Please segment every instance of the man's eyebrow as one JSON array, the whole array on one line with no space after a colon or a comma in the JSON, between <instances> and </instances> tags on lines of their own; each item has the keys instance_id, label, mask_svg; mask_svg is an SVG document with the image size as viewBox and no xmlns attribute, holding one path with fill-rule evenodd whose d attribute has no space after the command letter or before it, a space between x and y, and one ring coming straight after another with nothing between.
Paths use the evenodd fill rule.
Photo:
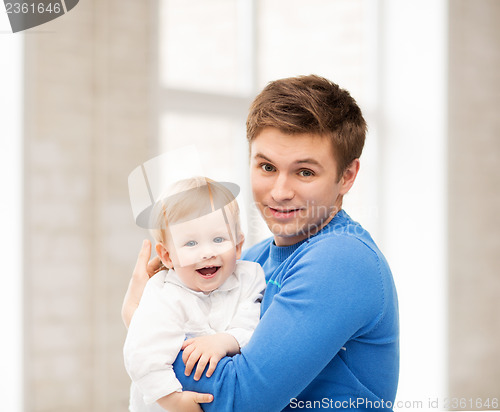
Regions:
<instances>
[{"instance_id":1,"label":"man's eyebrow","mask_svg":"<svg viewBox=\"0 0 500 412\"><path fill-rule=\"evenodd\" d=\"M272 160L267 157L261 153L256 153L254 157L255 158L261 158L267 161L272 163Z\"/></svg>"},{"instance_id":2,"label":"man's eyebrow","mask_svg":"<svg viewBox=\"0 0 500 412\"><path fill-rule=\"evenodd\" d=\"M312 158L307 158L305 159L301 159L296 161L295 163L300 164L306 163L308 164L312 164L321 167L323 166L316 160Z\"/></svg>"},{"instance_id":3,"label":"man's eyebrow","mask_svg":"<svg viewBox=\"0 0 500 412\"><path fill-rule=\"evenodd\" d=\"M306 158L304 159L300 159L294 162L294 163L299 164L304 164L304 163L316 165L322 167L321 163L320 163L316 160L312 158ZM273 163L273 161L263 154L261 153L256 153L254 157L255 158L261 158L269 162Z\"/></svg>"}]
</instances>

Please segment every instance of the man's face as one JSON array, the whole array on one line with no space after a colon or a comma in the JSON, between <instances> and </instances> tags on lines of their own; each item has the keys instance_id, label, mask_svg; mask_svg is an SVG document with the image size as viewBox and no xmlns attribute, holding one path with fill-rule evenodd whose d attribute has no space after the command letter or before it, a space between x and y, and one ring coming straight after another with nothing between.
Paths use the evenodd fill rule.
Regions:
<instances>
[{"instance_id":1,"label":"man's face","mask_svg":"<svg viewBox=\"0 0 500 412\"><path fill-rule=\"evenodd\" d=\"M274 128L264 128L251 144L251 180L253 195L258 208L272 233L278 246L286 246L294 244L312 235L328 223L341 206L341 195L345 194L342 181L337 183L337 163L334 158L332 144L328 138L313 134L288 135Z\"/></svg>"},{"instance_id":2,"label":"man's face","mask_svg":"<svg viewBox=\"0 0 500 412\"><path fill-rule=\"evenodd\" d=\"M192 290L208 293L220 287L235 270L236 260L240 257L241 245L236 246L234 242L234 233L230 234L221 210L218 210L210 214L188 221L169 226L169 235L165 246L168 252L170 261L167 266L172 266L184 284ZM234 228L234 223L228 215L230 227Z\"/></svg>"}]
</instances>

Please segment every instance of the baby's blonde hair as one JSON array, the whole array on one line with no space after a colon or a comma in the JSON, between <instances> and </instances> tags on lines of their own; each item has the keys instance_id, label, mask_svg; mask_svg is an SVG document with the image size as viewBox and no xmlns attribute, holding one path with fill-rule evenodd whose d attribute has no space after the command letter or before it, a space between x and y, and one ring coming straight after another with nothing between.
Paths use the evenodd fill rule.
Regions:
<instances>
[{"instance_id":1,"label":"baby's blonde hair","mask_svg":"<svg viewBox=\"0 0 500 412\"><path fill-rule=\"evenodd\" d=\"M235 198L231 191L221 184L206 177L199 176L179 181L172 185L160 200L156 203L151 217L152 223L150 232L156 241L163 244L166 243L168 226L177 223L188 221L211 213L220 208L223 208L231 214L234 225L234 239L235 244L239 243L239 239L242 235L239 213L239 207Z\"/></svg>"}]
</instances>

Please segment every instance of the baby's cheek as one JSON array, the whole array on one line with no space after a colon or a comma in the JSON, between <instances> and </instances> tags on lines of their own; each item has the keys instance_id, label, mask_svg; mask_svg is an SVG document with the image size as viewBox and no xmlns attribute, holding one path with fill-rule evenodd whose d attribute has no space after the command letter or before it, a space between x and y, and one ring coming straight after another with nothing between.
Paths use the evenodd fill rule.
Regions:
<instances>
[{"instance_id":1,"label":"baby's cheek","mask_svg":"<svg viewBox=\"0 0 500 412\"><path fill-rule=\"evenodd\" d=\"M227 241L229 242L224 242L220 244L218 244L216 248L217 252L218 255L222 255L230 257L232 255L231 254L235 253L235 247L232 243L232 242Z\"/></svg>"},{"instance_id":2,"label":"baby's cheek","mask_svg":"<svg viewBox=\"0 0 500 412\"><path fill-rule=\"evenodd\" d=\"M189 266L196 265L194 264L199 263L200 259L198 255L193 251L189 250L185 250L187 251L183 251L178 255L179 259L179 264L184 267Z\"/></svg>"}]
</instances>

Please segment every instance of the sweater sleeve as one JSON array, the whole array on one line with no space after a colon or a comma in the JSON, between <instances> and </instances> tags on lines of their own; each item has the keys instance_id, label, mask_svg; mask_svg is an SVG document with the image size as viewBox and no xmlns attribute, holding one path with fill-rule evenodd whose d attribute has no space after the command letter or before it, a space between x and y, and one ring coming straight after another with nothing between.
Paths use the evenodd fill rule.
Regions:
<instances>
[{"instance_id":1,"label":"sweater sleeve","mask_svg":"<svg viewBox=\"0 0 500 412\"><path fill-rule=\"evenodd\" d=\"M246 345L249 341L260 319L260 305L266 285L265 282L265 276L261 266L257 263L240 261L238 264L241 270L240 277L241 285L240 289L242 294L237 306L235 314L228 328L225 332L231 334L238 342L240 348Z\"/></svg>"},{"instance_id":2,"label":"sweater sleeve","mask_svg":"<svg viewBox=\"0 0 500 412\"><path fill-rule=\"evenodd\" d=\"M253 411L257 410L280 411L307 386L312 382L350 338L356 337L375 327L380 318L383 305L383 294L377 257L374 252L358 240L347 237L334 244L327 239L317 242L305 251L299 253L286 269L286 274L281 280L267 286L279 289L257 327L249 343L239 355L221 360L211 378L204 377L198 382L184 376L180 378L185 389L214 394L214 402L202 405L205 411ZM181 372L183 363L178 358L173 366Z\"/></svg>"},{"instance_id":3,"label":"sweater sleeve","mask_svg":"<svg viewBox=\"0 0 500 412\"><path fill-rule=\"evenodd\" d=\"M180 391L182 386L176 377L172 365L180 349L185 338L181 325L182 315L175 305L176 297L162 288L164 282L159 279L161 274L158 274L148 281L139 305L131 321L124 347L124 355L125 367L131 378L143 395L145 404L152 404L158 399L175 391Z\"/></svg>"}]
</instances>

